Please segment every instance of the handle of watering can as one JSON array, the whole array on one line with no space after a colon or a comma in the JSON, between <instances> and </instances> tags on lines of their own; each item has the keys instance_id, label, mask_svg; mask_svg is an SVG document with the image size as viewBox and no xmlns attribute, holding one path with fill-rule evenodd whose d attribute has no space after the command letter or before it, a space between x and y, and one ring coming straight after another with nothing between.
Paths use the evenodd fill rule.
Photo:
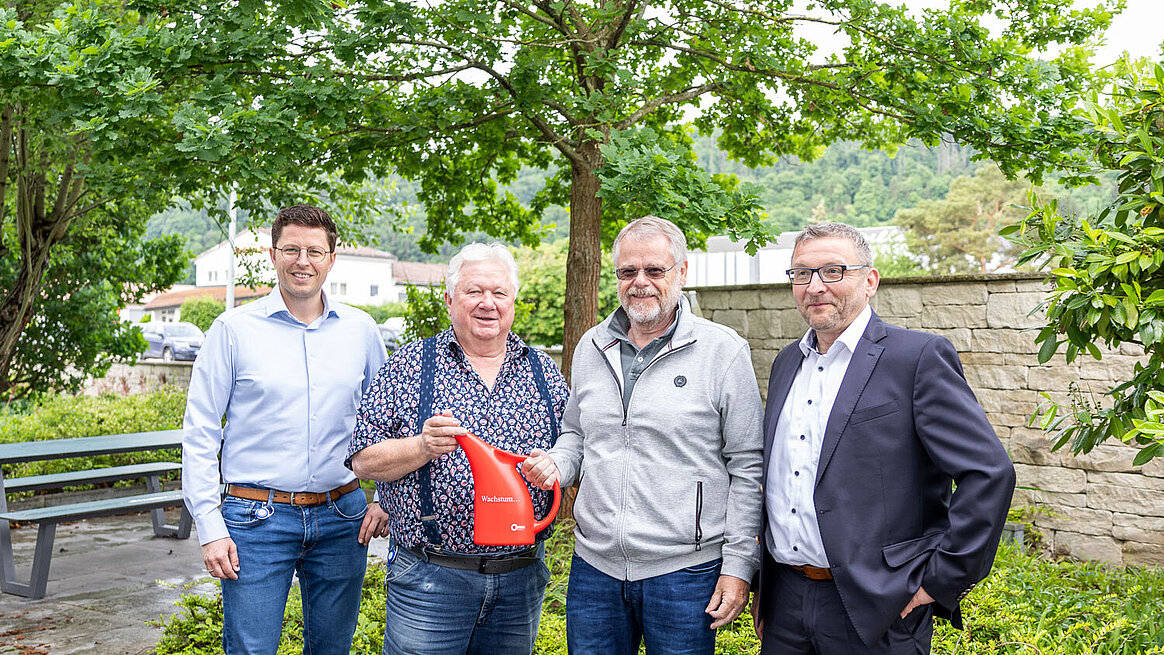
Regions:
<instances>
[{"instance_id":1,"label":"handle of watering can","mask_svg":"<svg viewBox=\"0 0 1164 655\"><path fill-rule=\"evenodd\" d=\"M561 497L560 481L555 480L553 487L553 492L554 496L551 508L544 518L539 521L535 521L534 529L539 532L547 527L556 517L559 508Z\"/></svg>"},{"instance_id":2,"label":"handle of watering can","mask_svg":"<svg viewBox=\"0 0 1164 655\"><path fill-rule=\"evenodd\" d=\"M561 495L560 482L555 480L552 491L554 495L552 505L549 511L541 521L535 521L534 530L539 532L547 527L556 517L560 505ZM524 455L515 455L515 463L518 464L525 461L530 456ZM504 453L506 451L499 451Z\"/></svg>"}]
</instances>

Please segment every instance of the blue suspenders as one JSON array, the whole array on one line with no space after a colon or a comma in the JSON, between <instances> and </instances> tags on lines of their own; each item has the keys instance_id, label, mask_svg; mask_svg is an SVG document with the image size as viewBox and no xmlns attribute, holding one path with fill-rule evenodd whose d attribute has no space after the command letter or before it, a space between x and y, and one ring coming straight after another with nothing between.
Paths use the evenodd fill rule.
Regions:
<instances>
[{"instance_id":1,"label":"blue suspenders","mask_svg":"<svg viewBox=\"0 0 1164 655\"><path fill-rule=\"evenodd\" d=\"M421 434L425 421L434 415L433 400L436 352L435 338L423 339L420 378L421 383L414 434ZM429 546L440 549L442 540L433 502L431 462L427 462L418 470L419 498L423 530ZM536 385L544 404L551 423L551 447L555 444L559 434L559 424L539 357L533 348L527 348L526 358L531 367Z\"/></svg>"}]
</instances>

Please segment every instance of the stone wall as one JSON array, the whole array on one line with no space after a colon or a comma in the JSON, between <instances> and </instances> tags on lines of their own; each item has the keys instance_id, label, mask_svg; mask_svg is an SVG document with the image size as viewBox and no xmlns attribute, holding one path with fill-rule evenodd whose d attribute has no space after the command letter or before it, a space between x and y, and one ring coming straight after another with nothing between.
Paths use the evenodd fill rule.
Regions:
<instances>
[{"instance_id":1,"label":"stone wall","mask_svg":"<svg viewBox=\"0 0 1164 655\"><path fill-rule=\"evenodd\" d=\"M1039 365L1034 338L1041 321L1029 314L1043 298L1046 288L1042 276L1017 274L1005 276L968 276L916 279L884 279L871 304L880 317L890 323L940 334L950 339L961 354L967 379L1013 460L1019 477L1014 506L1039 506L1033 522L1054 553L1110 563L1164 565L1164 461L1157 459L1142 467L1130 466L1137 449L1119 444L1105 444L1078 458L1065 449L1053 452L1046 435L1026 425L1045 392L1058 402L1069 402L1072 387L1091 399L1102 399L1104 391L1118 381L1127 379L1142 351L1132 345L1106 352L1100 362L1084 356L1069 366L1060 354L1047 365ZM696 292L698 310L707 318L733 327L750 341L761 393L765 394L772 360L781 348L802 336L806 328L793 302L789 284L699 288Z\"/></svg>"},{"instance_id":2,"label":"stone wall","mask_svg":"<svg viewBox=\"0 0 1164 655\"><path fill-rule=\"evenodd\" d=\"M88 380L81 392L86 395L98 395L107 393L126 394L135 394L153 391L166 384L175 385L184 389L189 386L192 366L192 362L163 362L159 360L152 360L148 362L140 361L134 365L122 364L114 364L103 378Z\"/></svg>"}]
</instances>

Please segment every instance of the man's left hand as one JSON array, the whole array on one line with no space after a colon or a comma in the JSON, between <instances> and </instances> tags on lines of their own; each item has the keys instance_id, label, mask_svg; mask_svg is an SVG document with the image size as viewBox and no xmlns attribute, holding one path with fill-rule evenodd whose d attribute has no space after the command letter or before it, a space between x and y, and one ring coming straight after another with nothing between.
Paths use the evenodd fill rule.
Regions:
<instances>
[{"instance_id":1,"label":"man's left hand","mask_svg":"<svg viewBox=\"0 0 1164 655\"><path fill-rule=\"evenodd\" d=\"M710 627L714 630L730 623L741 613L747 602L749 594L749 583L733 576L721 575L718 579L717 584L709 603L704 611L714 619Z\"/></svg>"},{"instance_id":2,"label":"man's left hand","mask_svg":"<svg viewBox=\"0 0 1164 655\"><path fill-rule=\"evenodd\" d=\"M907 605L902 611L899 617L903 619L916 608L923 605L929 604L934 602L934 599L920 586L917 592L916 592Z\"/></svg>"},{"instance_id":3,"label":"man's left hand","mask_svg":"<svg viewBox=\"0 0 1164 655\"><path fill-rule=\"evenodd\" d=\"M367 545L373 537L385 537L388 533L388 517L378 503L374 501L369 504L361 526L358 538L359 543L363 545Z\"/></svg>"}]
</instances>

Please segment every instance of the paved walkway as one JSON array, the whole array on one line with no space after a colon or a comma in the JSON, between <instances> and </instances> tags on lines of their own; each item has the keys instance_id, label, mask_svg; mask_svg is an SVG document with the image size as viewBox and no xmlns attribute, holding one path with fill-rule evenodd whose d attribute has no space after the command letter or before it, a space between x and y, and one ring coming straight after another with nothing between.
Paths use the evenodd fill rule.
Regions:
<instances>
[{"instance_id":1,"label":"paved walkway","mask_svg":"<svg viewBox=\"0 0 1164 655\"><path fill-rule=\"evenodd\" d=\"M97 653L104 655L149 653L163 631L146 623L178 612L174 602L184 593L215 593L215 586L203 569L196 533L186 540L154 537L147 514L92 519L58 526L46 595L42 600L30 600L8 594L0 594L0 655L54 655L72 653ZM33 526L12 531L18 576L26 575L31 562L37 527ZM370 550L382 558L388 540L375 539ZM173 524L177 519L177 510L167 510L167 520Z\"/></svg>"}]
</instances>

